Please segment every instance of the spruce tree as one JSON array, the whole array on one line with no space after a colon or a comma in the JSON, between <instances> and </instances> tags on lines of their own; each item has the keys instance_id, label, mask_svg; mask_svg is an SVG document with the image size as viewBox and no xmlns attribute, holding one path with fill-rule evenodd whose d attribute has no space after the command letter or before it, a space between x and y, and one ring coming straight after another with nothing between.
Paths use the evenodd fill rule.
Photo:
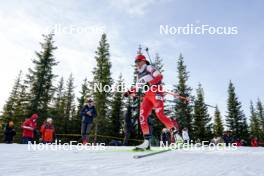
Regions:
<instances>
[{"instance_id":1,"label":"spruce tree","mask_svg":"<svg viewBox=\"0 0 264 176\"><path fill-rule=\"evenodd\" d=\"M128 103L131 103L126 107L128 107L128 111L131 110L133 111L131 119L132 118L134 120L136 125L134 126L135 128L135 132L132 136L134 135L135 138L141 138L142 134L140 123L139 117L140 115L140 98L138 97L134 97L129 99ZM135 87L137 82L138 76L138 70L136 65L134 62L133 69L134 67L133 80L133 84ZM138 55L143 54L142 51L141 45L140 44L137 53ZM128 115L127 117L129 117Z\"/></svg>"},{"instance_id":2,"label":"spruce tree","mask_svg":"<svg viewBox=\"0 0 264 176\"><path fill-rule=\"evenodd\" d=\"M65 78L61 77L57 87L56 90L55 94L56 94L55 98L54 99L55 107L58 111L61 107L61 105L64 98L64 89L65 91L64 84L64 79Z\"/></svg>"},{"instance_id":3,"label":"spruce tree","mask_svg":"<svg viewBox=\"0 0 264 176\"><path fill-rule=\"evenodd\" d=\"M197 95L194 104L194 114L193 129L193 133L194 139L198 140L198 139L202 141L209 140L211 139L211 122L210 124L211 119L208 113L208 111L207 107L204 102L204 93L200 83L197 90Z\"/></svg>"},{"instance_id":4,"label":"spruce tree","mask_svg":"<svg viewBox=\"0 0 264 176\"><path fill-rule=\"evenodd\" d=\"M124 124L124 131L125 133L124 144L128 145L128 140L130 137L136 139L138 139L142 137L142 134L139 120L140 108L140 101L138 97L128 97L124 104L125 104L126 110ZM136 85L138 74L137 67L135 63L132 66L134 70L133 75L133 82L132 87ZM137 54L142 54L141 50L142 50L141 46L139 45L138 51Z\"/></svg>"},{"instance_id":5,"label":"spruce tree","mask_svg":"<svg viewBox=\"0 0 264 176\"><path fill-rule=\"evenodd\" d=\"M70 74L70 75L67 82L65 96L65 106L64 123L64 132L67 133L70 131L70 126L69 122L74 119L73 118L75 115L75 104L74 100L75 96L74 91L74 79L72 74Z\"/></svg>"},{"instance_id":6,"label":"spruce tree","mask_svg":"<svg viewBox=\"0 0 264 176\"><path fill-rule=\"evenodd\" d=\"M54 46L54 42L53 38L54 34L51 34L47 35L43 35L44 39L44 43L40 43L41 47L41 51L37 52L36 53L36 57L33 61L34 67L29 69L29 74L28 74L30 93L29 114L37 113L39 114L41 118L46 118L48 109L48 106L52 98L54 92L53 81L53 80L56 76L53 72L53 67L57 65L57 63L53 54L57 47Z\"/></svg>"},{"instance_id":7,"label":"spruce tree","mask_svg":"<svg viewBox=\"0 0 264 176\"><path fill-rule=\"evenodd\" d=\"M223 134L224 129L222 119L221 114L217 106L216 107L214 115L214 120L213 129L213 133L215 137L219 137L220 135L220 138Z\"/></svg>"},{"instance_id":8,"label":"spruce tree","mask_svg":"<svg viewBox=\"0 0 264 176\"><path fill-rule=\"evenodd\" d=\"M258 139L262 138L262 134L260 120L257 114L252 101L250 103L250 115L251 113L250 118L250 134L253 136L258 138Z\"/></svg>"},{"instance_id":9,"label":"spruce tree","mask_svg":"<svg viewBox=\"0 0 264 176\"><path fill-rule=\"evenodd\" d=\"M9 97L4 106L3 111L3 115L4 119L8 120L9 119L16 120L15 113L17 106L18 100L19 102L18 96L19 98L19 92L21 88L21 83L22 71L20 71L19 74L16 79L13 87Z\"/></svg>"},{"instance_id":10,"label":"spruce tree","mask_svg":"<svg viewBox=\"0 0 264 176\"><path fill-rule=\"evenodd\" d=\"M9 98L4 106L3 113L2 117L4 121L11 120L13 120L16 125L16 126L20 126L27 117L28 119L28 114L27 110L28 104L28 99L29 99L27 91L27 86L25 82L26 81L21 80L23 79L22 72L20 72L16 80ZM21 129L19 128L18 127L17 132L20 132Z\"/></svg>"},{"instance_id":11,"label":"spruce tree","mask_svg":"<svg viewBox=\"0 0 264 176\"><path fill-rule=\"evenodd\" d=\"M84 105L87 98L89 98L91 95L91 90L89 88L89 83L87 79L88 78L85 78L81 87L80 96L81 97L77 98L78 103L77 110L78 116L80 113L80 112Z\"/></svg>"},{"instance_id":12,"label":"spruce tree","mask_svg":"<svg viewBox=\"0 0 264 176\"><path fill-rule=\"evenodd\" d=\"M106 34L103 34L99 43L99 45L97 49L95 58L96 62L96 67L94 68L93 75L94 75L92 83L94 89L95 85L96 85L102 88L113 85L112 84L111 71L111 66L109 50L109 45L107 41L107 37ZM94 99L98 114L97 113L97 117L95 120L95 142L97 139L97 134L103 134L105 131L106 126L107 128L107 122L109 118L109 109L110 101L109 96L110 98L111 93L103 90L101 90L96 87L96 88L93 92Z\"/></svg>"},{"instance_id":13,"label":"spruce tree","mask_svg":"<svg viewBox=\"0 0 264 176\"><path fill-rule=\"evenodd\" d=\"M249 127L246 116L244 114L243 118L242 127L241 133L242 139L244 139L249 142L249 137L250 139L249 132Z\"/></svg>"},{"instance_id":14,"label":"spruce tree","mask_svg":"<svg viewBox=\"0 0 264 176\"><path fill-rule=\"evenodd\" d=\"M163 61L158 53L156 53L155 56L154 60L152 64L154 67L162 73L164 72L164 66Z\"/></svg>"},{"instance_id":15,"label":"spruce tree","mask_svg":"<svg viewBox=\"0 0 264 176\"><path fill-rule=\"evenodd\" d=\"M159 119L158 119L154 110L153 109L150 119L152 116L153 120L152 118L152 123L149 125L152 125L152 134L154 138L152 138L158 140L160 139L160 135L163 128L164 128L164 124L161 123ZM163 61L159 54L157 53L156 52L154 60L152 64L157 70L163 74L164 70L164 66ZM165 110L168 107L164 107ZM161 84L164 85L164 83Z\"/></svg>"},{"instance_id":16,"label":"spruce tree","mask_svg":"<svg viewBox=\"0 0 264 176\"><path fill-rule=\"evenodd\" d=\"M230 81L228 89L227 111L226 120L226 124L229 130L231 130L234 137L242 138L246 139L248 134L247 127L248 129L247 125L246 118L242 109L241 110L242 106L240 101L239 103L238 97L237 97L235 92L235 88L232 82Z\"/></svg>"},{"instance_id":17,"label":"spruce tree","mask_svg":"<svg viewBox=\"0 0 264 176\"><path fill-rule=\"evenodd\" d=\"M53 106L51 109L51 114L54 119L54 124L56 128L56 132L59 133L63 133L64 131L64 124L65 108L66 104L65 99L65 94L64 79L65 78L61 77L59 82L56 88L55 95L53 102L54 102Z\"/></svg>"},{"instance_id":18,"label":"spruce tree","mask_svg":"<svg viewBox=\"0 0 264 176\"><path fill-rule=\"evenodd\" d=\"M257 115L260 121L260 124L262 132L262 138L264 141L264 114L263 105L260 99L257 100L256 111Z\"/></svg>"},{"instance_id":19,"label":"spruce tree","mask_svg":"<svg viewBox=\"0 0 264 176\"><path fill-rule=\"evenodd\" d=\"M28 119L28 108L30 97L29 93L28 92L28 86L25 80L22 81L24 82L20 84L20 88L18 94L17 102L16 103L16 107L14 112L14 116L16 117L18 124L17 124L18 126L23 123L23 122L27 117Z\"/></svg>"},{"instance_id":20,"label":"spruce tree","mask_svg":"<svg viewBox=\"0 0 264 176\"><path fill-rule=\"evenodd\" d=\"M181 99L175 98L175 115L179 123L181 129L185 127L188 128L190 136L192 135L192 108L189 102L185 100ZM174 86L175 88L175 92L179 95L184 97L191 98L191 90L192 90L187 84L187 83L189 76L189 72L187 72L185 63L184 62L182 54L181 53L177 62L178 66L177 65L178 77L178 84Z\"/></svg>"},{"instance_id":21,"label":"spruce tree","mask_svg":"<svg viewBox=\"0 0 264 176\"><path fill-rule=\"evenodd\" d=\"M115 86L116 88L114 89L116 89L113 95L113 99L111 103L111 108L110 125L109 130L110 128L110 132L109 134L113 136L120 136L121 129L122 125L124 110L123 109L124 104L123 100L122 91L118 90L118 86L120 88L122 85L124 88L124 81L122 77L122 75L120 75Z\"/></svg>"}]
</instances>

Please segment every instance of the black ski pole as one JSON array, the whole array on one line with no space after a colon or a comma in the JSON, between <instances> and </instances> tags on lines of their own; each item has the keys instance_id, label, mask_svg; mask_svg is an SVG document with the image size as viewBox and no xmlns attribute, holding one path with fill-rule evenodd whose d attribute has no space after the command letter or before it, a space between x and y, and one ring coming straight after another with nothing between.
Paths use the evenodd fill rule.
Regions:
<instances>
[{"instance_id":1,"label":"black ski pole","mask_svg":"<svg viewBox=\"0 0 264 176\"><path fill-rule=\"evenodd\" d=\"M149 60L152 65L152 61L150 56L148 47L145 48L147 49L145 49L149 59Z\"/></svg>"}]
</instances>

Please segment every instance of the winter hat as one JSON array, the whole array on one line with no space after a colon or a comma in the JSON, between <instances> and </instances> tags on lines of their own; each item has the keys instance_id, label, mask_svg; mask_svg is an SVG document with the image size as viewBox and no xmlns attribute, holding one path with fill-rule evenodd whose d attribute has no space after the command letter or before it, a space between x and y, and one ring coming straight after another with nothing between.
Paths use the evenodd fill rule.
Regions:
<instances>
[{"instance_id":1,"label":"winter hat","mask_svg":"<svg viewBox=\"0 0 264 176\"><path fill-rule=\"evenodd\" d=\"M33 114L31 117L31 119L37 119L38 118L38 114Z\"/></svg>"},{"instance_id":2,"label":"winter hat","mask_svg":"<svg viewBox=\"0 0 264 176\"><path fill-rule=\"evenodd\" d=\"M85 101L88 102L93 102L93 99L91 98L89 98Z\"/></svg>"},{"instance_id":3,"label":"winter hat","mask_svg":"<svg viewBox=\"0 0 264 176\"><path fill-rule=\"evenodd\" d=\"M141 54L137 55L135 58L135 62L141 61L145 61L148 66L150 64L149 61L147 61L145 56Z\"/></svg>"},{"instance_id":4,"label":"winter hat","mask_svg":"<svg viewBox=\"0 0 264 176\"><path fill-rule=\"evenodd\" d=\"M52 118L47 118L47 120L45 120L49 123L51 123L53 121Z\"/></svg>"}]
</instances>

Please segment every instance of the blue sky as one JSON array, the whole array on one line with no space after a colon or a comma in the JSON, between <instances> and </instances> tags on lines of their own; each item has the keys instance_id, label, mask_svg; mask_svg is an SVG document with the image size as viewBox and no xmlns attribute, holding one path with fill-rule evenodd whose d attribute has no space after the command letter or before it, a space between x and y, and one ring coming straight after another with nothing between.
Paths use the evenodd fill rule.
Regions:
<instances>
[{"instance_id":1,"label":"blue sky","mask_svg":"<svg viewBox=\"0 0 264 176\"><path fill-rule=\"evenodd\" d=\"M264 14L263 10L264 2L255 0L246 2L236 0L232 1L224 1L168 0L160 1L148 0L142 1L138 0L76 1L72 0L64 1L60 0L55 2L51 0L37 1L14 1L10 2L2 0L0 7L0 22L1 71L0 106L2 107L12 87L14 80L20 69L26 72L28 67L32 65L31 61L34 56L34 51L40 48L39 43L42 39L41 34L46 33L55 25L60 25L67 28L71 26L80 27L93 27L102 29L107 33L110 46L111 58L113 66L112 73L115 79L121 72L127 83L131 83L133 69L131 67L138 45L149 46L152 57L157 51L163 59L165 71L165 84L176 83L176 59L182 52L190 75L189 85L195 89L200 82L205 90L206 101L210 104L218 104L223 116L226 111L227 87L230 79L234 82L240 100L247 115L250 100L256 101L258 97L264 102L264 84L262 80L264 60L263 54L264 40L263 30L264 24L263 20ZM58 49L55 54L57 59L60 63L55 70L57 74L66 77L72 72L75 78L75 85L79 91L82 80L86 77L91 80L91 71L95 64L94 55L101 33L96 31L69 33L55 32L55 38ZM183 26L188 24L218 26L236 26L239 31L237 35L160 35L160 25Z\"/></svg>"}]
</instances>

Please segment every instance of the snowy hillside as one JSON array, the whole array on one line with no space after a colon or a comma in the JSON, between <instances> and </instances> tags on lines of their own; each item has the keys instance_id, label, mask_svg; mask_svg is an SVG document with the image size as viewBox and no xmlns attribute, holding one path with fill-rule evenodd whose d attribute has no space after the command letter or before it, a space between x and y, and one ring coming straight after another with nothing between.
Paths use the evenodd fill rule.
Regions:
<instances>
[{"instance_id":1,"label":"snowy hillside","mask_svg":"<svg viewBox=\"0 0 264 176\"><path fill-rule=\"evenodd\" d=\"M4 144L0 144L0 175L21 176L36 176L40 175L55 176L62 176L75 175L79 176L108 175L141 175L143 176L159 174L166 176L174 175L175 176L194 176L198 175L205 176L217 175L230 176L244 175L255 176L260 176L264 175L264 169L263 165L264 161L264 148L256 148L242 147L235 151L228 150L224 151L194 150L186 151L182 150L172 151L140 159L133 159L133 155L138 154L138 153L128 151L132 147L119 147L118 149L111 147L107 147L105 151L29 151L26 145L14 144L10 145Z\"/></svg>"}]
</instances>

